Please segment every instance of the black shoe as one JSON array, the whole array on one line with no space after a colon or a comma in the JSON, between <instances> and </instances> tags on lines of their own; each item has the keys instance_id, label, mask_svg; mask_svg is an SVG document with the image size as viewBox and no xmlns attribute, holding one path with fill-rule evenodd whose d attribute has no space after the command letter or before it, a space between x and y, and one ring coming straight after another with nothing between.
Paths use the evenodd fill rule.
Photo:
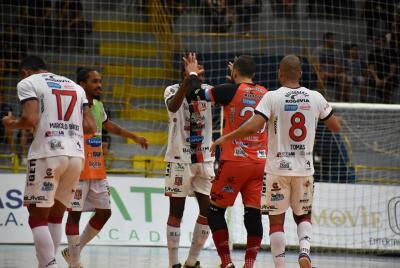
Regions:
<instances>
[{"instance_id":1,"label":"black shoe","mask_svg":"<svg viewBox=\"0 0 400 268\"><path fill-rule=\"evenodd\" d=\"M195 265L191 266L187 265L185 261L185 264L183 266L183 268L202 268L199 261L196 261Z\"/></svg>"},{"instance_id":2,"label":"black shoe","mask_svg":"<svg viewBox=\"0 0 400 268\"><path fill-rule=\"evenodd\" d=\"M172 265L172 268L182 268L182 266L179 262L178 264Z\"/></svg>"}]
</instances>

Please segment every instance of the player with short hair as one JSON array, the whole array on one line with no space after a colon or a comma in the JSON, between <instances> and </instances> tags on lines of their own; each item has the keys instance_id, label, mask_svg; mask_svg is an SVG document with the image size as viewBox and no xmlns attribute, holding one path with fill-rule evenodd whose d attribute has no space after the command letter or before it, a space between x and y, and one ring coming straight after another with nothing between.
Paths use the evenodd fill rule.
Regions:
<instances>
[{"instance_id":1,"label":"player with short hair","mask_svg":"<svg viewBox=\"0 0 400 268\"><path fill-rule=\"evenodd\" d=\"M110 195L108 183L106 179L106 173L102 148L102 130L103 128L112 133L119 136L131 139L142 146L141 147L147 149L148 145L147 141L144 137L140 137L120 126L114 122L108 119L103 104L100 100L100 96L102 91L102 76L95 69L82 67L77 69L77 83L85 90L91 112L96 122L96 131L85 135L84 140L85 152L86 156L84 169L80 177L79 186L71 203L71 208L69 212L65 230L69 246L62 251L63 256L71 268L78 267L82 267L80 263L80 253L85 245L91 241L100 231L111 216ZM79 224L81 213L87 211L95 211L94 215L89 221L81 235L79 235Z\"/></svg>"},{"instance_id":2,"label":"player with short hair","mask_svg":"<svg viewBox=\"0 0 400 268\"><path fill-rule=\"evenodd\" d=\"M194 228L191 247L186 261L183 267L189 268L192 267L200 268L199 255L209 235L209 228L207 218L207 211L209 203L209 195L211 187L211 180L215 177L213 164L214 160L209 150L212 142L212 123L211 104L205 101L199 100L189 101L187 94L187 90L188 74L184 74L184 78L181 84L176 84L169 86L165 89L164 96L166 106L168 111L169 123L168 144L165 159L167 163L167 168L165 180L165 195L169 197L170 206L167 224L167 241L169 257L169 267L177 268L181 267L178 258L178 252L180 236L180 226L183 215L186 197L194 195L198 201L199 207L199 214ZM205 77L201 76L201 88L209 88L210 86L203 83Z\"/></svg>"},{"instance_id":3,"label":"player with short hair","mask_svg":"<svg viewBox=\"0 0 400 268\"><path fill-rule=\"evenodd\" d=\"M262 181L267 153L267 138L265 128L261 125L259 132L225 144L222 148L220 165L211 190L211 199L208 214L208 221L213 234L213 239L222 263L221 268L234 267L230 256L228 227L224 216L226 208L233 205L239 192L241 193L244 206L244 222L247 232L247 243L244 268L249 268L253 267L261 243L263 232L260 209L261 201ZM224 120L223 135L230 133L252 117L254 109L267 91L267 89L252 82L256 69L256 65L251 57L243 55L236 59L233 64L229 65L231 69L231 79L235 82L204 89L200 88L198 75L201 71L197 66L196 54L190 54L186 60L186 72L191 74L189 87L191 99L201 99L221 104L224 108Z\"/></svg>"},{"instance_id":4,"label":"player with short hair","mask_svg":"<svg viewBox=\"0 0 400 268\"><path fill-rule=\"evenodd\" d=\"M1 120L6 128L21 129L34 129L34 138L29 150L28 156L27 173L24 201L28 208L29 216L29 225L32 231L39 268L53 268L58 266L55 257L62 235L61 222L66 207L70 207L70 202L77 186L80 174L83 168L84 151L83 142L83 131L90 132L95 129L94 121L91 116L84 90L68 78L48 72L46 64L39 56L28 56L21 61L19 69L21 81L17 85L18 94L22 107L22 114L20 118L16 119L10 114Z\"/></svg>"},{"instance_id":5,"label":"player with short hair","mask_svg":"<svg viewBox=\"0 0 400 268\"><path fill-rule=\"evenodd\" d=\"M278 76L282 87L265 95L256 108L254 117L238 129L218 139L212 146L213 151L217 145L225 144L230 140L248 136L260 129L267 121L268 125L268 158L262 198L262 208L268 213L270 222L270 236L272 257L276 268L285 268L285 244L284 227L285 213L289 206L293 209L293 216L296 223L300 247L299 262L301 268L311 268L310 249L310 240L312 228L311 221L311 215L313 192L313 176L314 172L313 161L313 150L317 121L322 120L329 129L334 132L340 131L340 123L333 113L332 108L320 93L300 86L300 80L302 73L300 59L294 55L287 55L280 63Z\"/></svg>"}]
</instances>

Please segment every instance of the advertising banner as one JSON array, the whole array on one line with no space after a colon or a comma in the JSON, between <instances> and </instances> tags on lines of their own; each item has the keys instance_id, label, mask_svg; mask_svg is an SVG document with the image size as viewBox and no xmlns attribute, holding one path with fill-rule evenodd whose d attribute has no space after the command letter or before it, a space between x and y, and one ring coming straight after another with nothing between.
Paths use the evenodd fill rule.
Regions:
<instances>
[{"instance_id":1,"label":"advertising banner","mask_svg":"<svg viewBox=\"0 0 400 268\"><path fill-rule=\"evenodd\" d=\"M400 250L400 186L347 184L316 183L312 210L313 234L310 240L313 246L348 248L355 249L373 249ZM164 196L164 180L144 178L116 176L109 176L109 180L112 206L112 216L100 233L91 243L105 245L129 245L166 246L166 223L168 215L169 203L168 198ZM32 243L32 236L28 224L28 214L22 203L25 180L24 174L0 174L0 243ZM227 211L227 218L230 230L230 237L233 243L246 244L246 231L243 225L243 207L239 196L233 208ZM198 205L194 198L187 198L184 215L181 227L181 246L190 246L191 234L198 215ZM292 214L289 210L286 215L285 230L287 245L298 245L296 226L293 220ZM268 218L263 216L264 232L263 244L269 244L268 233ZM81 220L81 232L93 213L84 213ZM210 237L206 245L212 246Z\"/></svg>"}]
</instances>

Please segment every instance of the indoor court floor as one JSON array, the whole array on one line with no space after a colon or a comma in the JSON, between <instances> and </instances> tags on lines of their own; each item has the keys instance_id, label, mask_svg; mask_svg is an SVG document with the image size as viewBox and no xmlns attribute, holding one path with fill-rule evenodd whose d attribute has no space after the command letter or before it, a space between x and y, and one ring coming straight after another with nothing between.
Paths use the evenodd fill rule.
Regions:
<instances>
[{"instance_id":1,"label":"indoor court floor","mask_svg":"<svg viewBox=\"0 0 400 268\"><path fill-rule=\"evenodd\" d=\"M136 247L114 246L87 246L82 253L82 263L84 268L125 268L132 267L155 268L168 268L168 256L167 249L163 247ZM313 266L320 268L400 268L400 257L384 257L368 255L313 254ZM37 267L33 245L0 245L0 268L33 268ZM215 250L204 250L200 258L203 268L215 268L218 264L218 258ZM257 257L256 268L264 268L273 267L270 252L263 250ZM245 250L234 250L233 255L233 260L237 268L242 268ZM287 268L297 268L297 255L289 251L286 258L287 260ZM57 259L60 268L66 268L68 267L59 253ZM189 249L185 248L179 251L182 261L187 255ZM60 249L64 248L63 244Z\"/></svg>"}]
</instances>

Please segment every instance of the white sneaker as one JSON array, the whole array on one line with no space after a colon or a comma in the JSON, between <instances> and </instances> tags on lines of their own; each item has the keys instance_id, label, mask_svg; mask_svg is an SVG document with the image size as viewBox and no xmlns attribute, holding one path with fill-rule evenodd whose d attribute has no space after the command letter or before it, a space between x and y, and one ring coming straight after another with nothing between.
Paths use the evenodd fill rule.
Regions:
<instances>
[{"instance_id":1,"label":"white sneaker","mask_svg":"<svg viewBox=\"0 0 400 268\"><path fill-rule=\"evenodd\" d=\"M69 267L70 268L84 268L81 264L80 262L77 266L71 266L71 257L69 253L69 249L67 248L66 248L61 251L61 254L67 263L68 263Z\"/></svg>"}]
</instances>

